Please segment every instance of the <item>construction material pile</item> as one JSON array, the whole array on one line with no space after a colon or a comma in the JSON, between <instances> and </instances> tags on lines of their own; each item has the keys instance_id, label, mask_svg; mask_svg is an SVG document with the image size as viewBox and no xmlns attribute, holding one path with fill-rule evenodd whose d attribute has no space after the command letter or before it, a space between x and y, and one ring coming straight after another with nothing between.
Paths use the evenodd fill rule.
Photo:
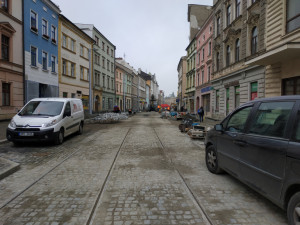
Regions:
<instances>
[{"instance_id":1,"label":"construction material pile","mask_svg":"<svg viewBox=\"0 0 300 225\"><path fill-rule=\"evenodd\" d=\"M89 123L100 123L104 124L111 123L115 123L121 120L125 120L128 119L128 113L103 113L105 114L100 114L97 116L93 118L89 119L84 122Z\"/></svg>"}]
</instances>

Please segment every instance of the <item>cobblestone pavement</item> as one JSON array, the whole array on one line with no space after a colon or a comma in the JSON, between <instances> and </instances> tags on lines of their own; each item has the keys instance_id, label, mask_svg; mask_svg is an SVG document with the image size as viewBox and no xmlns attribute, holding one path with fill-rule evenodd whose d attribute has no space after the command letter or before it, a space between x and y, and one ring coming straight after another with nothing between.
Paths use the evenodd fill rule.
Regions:
<instances>
[{"instance_id":1,"label":"cobblestone pavement","mask_svg":"<svg viewBox=\"0 0 300 225\"><path fill-rule=\"evenodd\" d=\"M77 224L118 225L143 224L286 224L285 213L268 201L228 175L214 175L208 172L205 166L203 141L193 140L177 129L178 122L158 118L159 114L153 112L139 114L117 124L107 125L89 125L85 127L85 133L81 136L73 136L60 146L52 146L34 145L17 148L10 144L0 145L0 156L12 160L21 164L21 169L12 175L0 181L0 225L39 225Z\"/></svg>"}]
</instances>

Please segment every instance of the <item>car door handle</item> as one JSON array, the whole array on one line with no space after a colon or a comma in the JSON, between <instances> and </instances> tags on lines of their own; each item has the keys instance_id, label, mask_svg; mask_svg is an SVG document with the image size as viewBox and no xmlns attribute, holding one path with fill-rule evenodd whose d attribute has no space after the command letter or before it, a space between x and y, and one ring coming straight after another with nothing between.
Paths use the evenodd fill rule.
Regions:
<instances>
[{"instance_id":1,"label":"car door handle","mask_svg":"<svg viewBox=\"0 0 300 225\"><path fill-rule=\"evenodd\" d=\"M247 144L247 142L239 140L236 140L232 142L235 144L241 146L246 146Z\"/></svg>"}]
</instances>

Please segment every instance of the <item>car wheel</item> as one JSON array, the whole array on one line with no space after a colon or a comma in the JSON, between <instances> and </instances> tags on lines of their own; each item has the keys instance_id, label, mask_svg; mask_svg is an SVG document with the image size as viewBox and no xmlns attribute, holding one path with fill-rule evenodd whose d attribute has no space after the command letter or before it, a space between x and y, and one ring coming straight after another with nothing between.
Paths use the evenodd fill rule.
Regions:
<instances>
[{"instance_id":1,"label":"car wheel","mask_svg":"<svg viewBox=\"0 0 300 225\"><path fill-rule=\"evenodd\" d=\"M211 173L218 174L223 172L221 168L220 170L218 163L218 159L216 151L214 147L214 146L210 145L206 150L206 165L208 169Z\"/></svg>"},{"instance_id":2,"label":"car wheel","mask_svg":"<svg viewBox=\"0 0 300 225\"><path fill-rule=\"evenodd\" d=\"M300 192L298 192L292 196L288 204L287 212L288 222L289 225L293 225L300 224Z\"/></svg>"},{"instance_id":3,"label":"car wheel","mask_svg":"<svg viewBox=\"0 0 300 225\"><path fill-rule=\"evenodd\" d=\"M61 128L57 136L56 135L55 144L59 145L63 143L64 139L64 133L63 128Z\"/></svg>"},{"instance_id":4,"label":"car wheel","mask_svg":"<svg viewBox=\"0 0 300 225\"><path fill-rule=\"evenodd\" d=\"M78 133L80 136L83 132L83 123L81 122L79 126Z\"/></svg>"}]
</instances>

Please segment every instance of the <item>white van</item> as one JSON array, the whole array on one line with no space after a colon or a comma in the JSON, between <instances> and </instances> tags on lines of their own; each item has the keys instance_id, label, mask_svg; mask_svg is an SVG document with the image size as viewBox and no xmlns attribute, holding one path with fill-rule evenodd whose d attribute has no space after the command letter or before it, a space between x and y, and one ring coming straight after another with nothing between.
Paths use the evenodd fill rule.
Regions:
<instances>
[{"instance_id":1,"label":"white van","mask_svg":"<svg viewBox=\"0 0 300 225\"><path fill-rule=\"evenodd\" d=\"M57 144L62 144L65 137L75 132L82 135L84 122L84 114L82 102L80 99L70 98L36 98L29 101L12 119L7 129L7 140L11 141L15 143L27 141L53 141Z\"/></svg>"}]
</instances>

